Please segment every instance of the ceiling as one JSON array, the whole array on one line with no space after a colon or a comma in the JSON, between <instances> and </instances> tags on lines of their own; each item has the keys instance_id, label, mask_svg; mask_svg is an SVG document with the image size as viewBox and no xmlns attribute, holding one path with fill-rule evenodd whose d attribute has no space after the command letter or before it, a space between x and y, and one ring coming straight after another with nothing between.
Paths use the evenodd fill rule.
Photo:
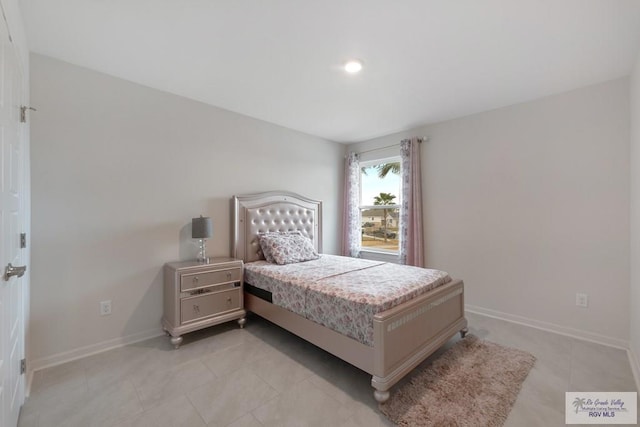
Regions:
<instances>
[{"instance_id":1,"label":"ceiling","mask_svg":"<svg viewBox=\"0 0 640 427\"><path fill-rule=\"evenodd\" d=\"M628 75L640 48L640 1L634 0L314 0L20 0L31 51L337 142L356 142L422 125L501 107ZM357 75L347 75L340 67L350 58L362 59L365 68Z\"/></svg>"}]
</instances>

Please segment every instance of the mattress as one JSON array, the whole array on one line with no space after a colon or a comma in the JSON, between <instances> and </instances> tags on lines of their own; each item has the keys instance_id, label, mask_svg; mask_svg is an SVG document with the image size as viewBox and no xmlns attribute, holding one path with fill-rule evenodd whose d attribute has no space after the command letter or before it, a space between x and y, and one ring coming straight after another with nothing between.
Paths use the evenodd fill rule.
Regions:
<instances>
[{"instance_id":1,"label":"mattress","mask_svg":"<svg viewBox=\"0 0 640 427\"><path fill-rule=\"evenodd\" d=\"M450 281L449 275L444 271L345 257L323 254L319 259L295 264L279 265L261 261L252 262L245 264L245 282L255 287L271 293L272 303L320 324L369 346L373 346L373 316L412 299Z\"/></svg>"}]
</instances>

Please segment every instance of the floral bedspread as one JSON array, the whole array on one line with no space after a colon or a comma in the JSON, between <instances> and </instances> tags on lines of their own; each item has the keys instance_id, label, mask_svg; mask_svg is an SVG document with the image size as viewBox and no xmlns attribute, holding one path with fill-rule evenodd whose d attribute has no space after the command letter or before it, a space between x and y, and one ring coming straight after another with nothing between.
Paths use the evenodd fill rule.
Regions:
<instances>
[{"instance_id":1,"label":"floral bedspread","mask_svg":"<svg viewBox=\"0 0 640 427\"><path fill-rule=\"evenodd\" d=\"M319 259L295 264L280 265L259 261L245 264L245 282L271 292L273 303L329 328L359 341L368 346L373 346L373 315L389 309L450 281L449 275L443 271L323 254Z\"/></svg>"}]
</instances>

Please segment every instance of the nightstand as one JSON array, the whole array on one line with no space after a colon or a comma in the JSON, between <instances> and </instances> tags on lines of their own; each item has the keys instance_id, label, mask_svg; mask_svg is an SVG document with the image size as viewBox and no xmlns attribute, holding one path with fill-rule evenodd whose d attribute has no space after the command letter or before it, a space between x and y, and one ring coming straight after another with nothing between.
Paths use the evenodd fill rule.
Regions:
<instances>
[{"instance_id":1,"label":"nightstand","mask_svg":"<svg viewBox=\"0 0 640 427\"><path fill-rule=\"evenodd\" d=\"M193 261L167 263L164 267L164 314L162 322L163 328L171 338L171 342L176 349L181 345L183 334L221 323L237 319L239 325L242 329L246 322L243 301L243 261L230 258L212 258L208 264L200 263Z\"/></svg>"}]
</instances>

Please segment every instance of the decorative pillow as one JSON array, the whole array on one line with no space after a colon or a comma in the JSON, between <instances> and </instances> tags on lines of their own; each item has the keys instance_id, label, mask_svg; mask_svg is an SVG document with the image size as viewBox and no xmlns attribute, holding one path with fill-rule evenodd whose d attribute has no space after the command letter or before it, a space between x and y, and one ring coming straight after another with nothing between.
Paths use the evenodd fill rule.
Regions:
<instances>
[{"instance_id":1,"label":"decorative pillow","mask_svg":"<svg viewBox=\"0 0 640 427\"><path fill-rule=\"evenodd\" d=\"M279 237L280 236L301 235L300 231L288 231L284 232L272 232L262 233L258 235L261 251L258 253L262 255L267 262L271 263L275 263L272 254L272 248L271 241L273 236Z\"/></svg>"},{"instance_id":2,"label":"decorative pillow","mask_svg":"<svg viewBox=\"0 0 640 427\"><path fill-rule=\"evenodd\" d=\"M296 234L276 235L272 234L268 235L261 236L261 246L266 254L266 247L275 263L282 265L287 264L318 259L319 255L314 248L310 239L298 233ZM263 240L265 243L262 245Z\"/></svg>"}]
</instances>

